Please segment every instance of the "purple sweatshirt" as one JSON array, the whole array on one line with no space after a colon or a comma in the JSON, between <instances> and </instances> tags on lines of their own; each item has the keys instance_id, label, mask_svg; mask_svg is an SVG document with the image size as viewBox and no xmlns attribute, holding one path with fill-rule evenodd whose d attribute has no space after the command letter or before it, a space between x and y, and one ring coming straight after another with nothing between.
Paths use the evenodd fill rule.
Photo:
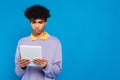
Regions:
<instances>
[{"instance_id":1,"label":"purple sweatshirt","mask_svg":"<svg viewBox=\"0 0 120 80\"><path fill-rule=\"evenodd\" d=\"M56 75L57 75L61 72L62 66L62 51L60 42L57 38L50 35L49 36L46 40L44 40L38 39L34 41L32 40L31 40L30 36L20 39L17 46L15 60L15 71L18 76L22 76L22 80L54 80ZM33 66L26 66L28 67L24 70L19 67L17 62L19 62L17 61L21 58L20 53L20 45L26 45L37 46L41 46L42 48L42 58L44 58L48 60L48 62L47 66L43 69L38 66L37 67Z\"/></svg>"}]
</instances>

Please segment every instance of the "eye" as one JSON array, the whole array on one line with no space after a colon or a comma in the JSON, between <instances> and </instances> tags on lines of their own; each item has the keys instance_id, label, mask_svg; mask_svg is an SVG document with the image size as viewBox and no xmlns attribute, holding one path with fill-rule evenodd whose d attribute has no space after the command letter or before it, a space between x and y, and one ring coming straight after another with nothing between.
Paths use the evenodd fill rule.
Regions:
<instances>
[{"instance_id":1,"label":"eye","mask_svg":"<svg viewBox=\"0 0 120 80\"><path fill-rule=\"evenodd\" d=\"M43 24L44 21L39 21L39 24Z\"/></svg>"},{"instance_id":2,"label":"eye","mask_svg":"<svg viewBox=\"0 0 120 80\"><path fill-rule=\"evenodd\" d=\"M31 21L32 24L33 22L33 24L37 22L33 21Z\"/></svg>"}]
</instances>

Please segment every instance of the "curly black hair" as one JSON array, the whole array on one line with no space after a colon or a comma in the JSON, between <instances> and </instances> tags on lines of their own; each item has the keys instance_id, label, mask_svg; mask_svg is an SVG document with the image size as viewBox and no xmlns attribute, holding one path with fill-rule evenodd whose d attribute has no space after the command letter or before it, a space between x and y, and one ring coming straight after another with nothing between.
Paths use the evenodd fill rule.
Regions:
<instances>
[{"instance_id":1,"label":"curly black hair","mask_svg":"<svg viewBox=\"0 0 120 80\"><path fill-rule=\"evenodd\" d=\"M50 17L50 12L46 7L36 4L26 9L24 13L25 17L29 19L29 20L34 19L42 19L46 21L48 20L46 19Z\"/></svg>"}]
</instances>

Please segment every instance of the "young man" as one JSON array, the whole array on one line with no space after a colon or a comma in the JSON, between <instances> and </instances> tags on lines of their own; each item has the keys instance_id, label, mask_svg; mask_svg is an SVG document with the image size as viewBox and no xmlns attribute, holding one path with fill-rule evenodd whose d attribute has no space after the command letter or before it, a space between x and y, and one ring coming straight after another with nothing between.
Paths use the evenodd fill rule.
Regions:
<instances>
[{"instance_id":1,"label":"young man","mask_svg":"<svg viewBox=\"0 0 120 80\"><path fill-rule=\"evenodd\" d=\"M30 20L30 24L33 30L30 36L26 37L23 38L19 40L16 51L15 62L15 71L18 76L22 76L22 80L54 80L55 76L59 74L61 72L62 64L62 54L60 41L55 37L52 36L46 32L44 32L44 29L47 22L47 18L50 17L49 11L46 7L39 5L33 5L25 10L25 17L26 17ZM29 66L27 65L31 62L30 60L25 58L21 58L20 47L20 45L41 46L42 48L42 58L34 58L32 61L39 66L35 67L37 66Z\"/></svg>"}]
</instances>

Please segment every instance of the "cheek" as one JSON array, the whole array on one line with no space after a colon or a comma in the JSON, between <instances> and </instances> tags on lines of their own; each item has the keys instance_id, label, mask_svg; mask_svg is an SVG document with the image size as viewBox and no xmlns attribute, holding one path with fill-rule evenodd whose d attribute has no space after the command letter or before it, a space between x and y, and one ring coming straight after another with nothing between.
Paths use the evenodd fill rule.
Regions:
<instances>
[{"instance_id":1,"label":"cheek","mask_svg":"<svg viewBox=\"0 0 120 80\"><path fill-rule=\"evenodd\" d=\"M41 30L44 29L45 24L44 26L43 24L39 26L39 30L40 28Z\"/></svg>"},{"instance_id":2,"label":"cheek","mask_svg":"<svg viewBox=\"0 0 120 80\"><path fill-rule=\"evenodd\" d=\"M35 25L33 24L31 24L32 29L35 29Z\"/></svg>"},{"instance_id":3,"label":"cheek","mask_svg":"<svg viewBox=\"0 0 120 80\"><path fill-rule=\"evenodd\" d=\"M41 28L44 28L45 24L44 26L43 24Z\"/></svg>"}]
</instances>

